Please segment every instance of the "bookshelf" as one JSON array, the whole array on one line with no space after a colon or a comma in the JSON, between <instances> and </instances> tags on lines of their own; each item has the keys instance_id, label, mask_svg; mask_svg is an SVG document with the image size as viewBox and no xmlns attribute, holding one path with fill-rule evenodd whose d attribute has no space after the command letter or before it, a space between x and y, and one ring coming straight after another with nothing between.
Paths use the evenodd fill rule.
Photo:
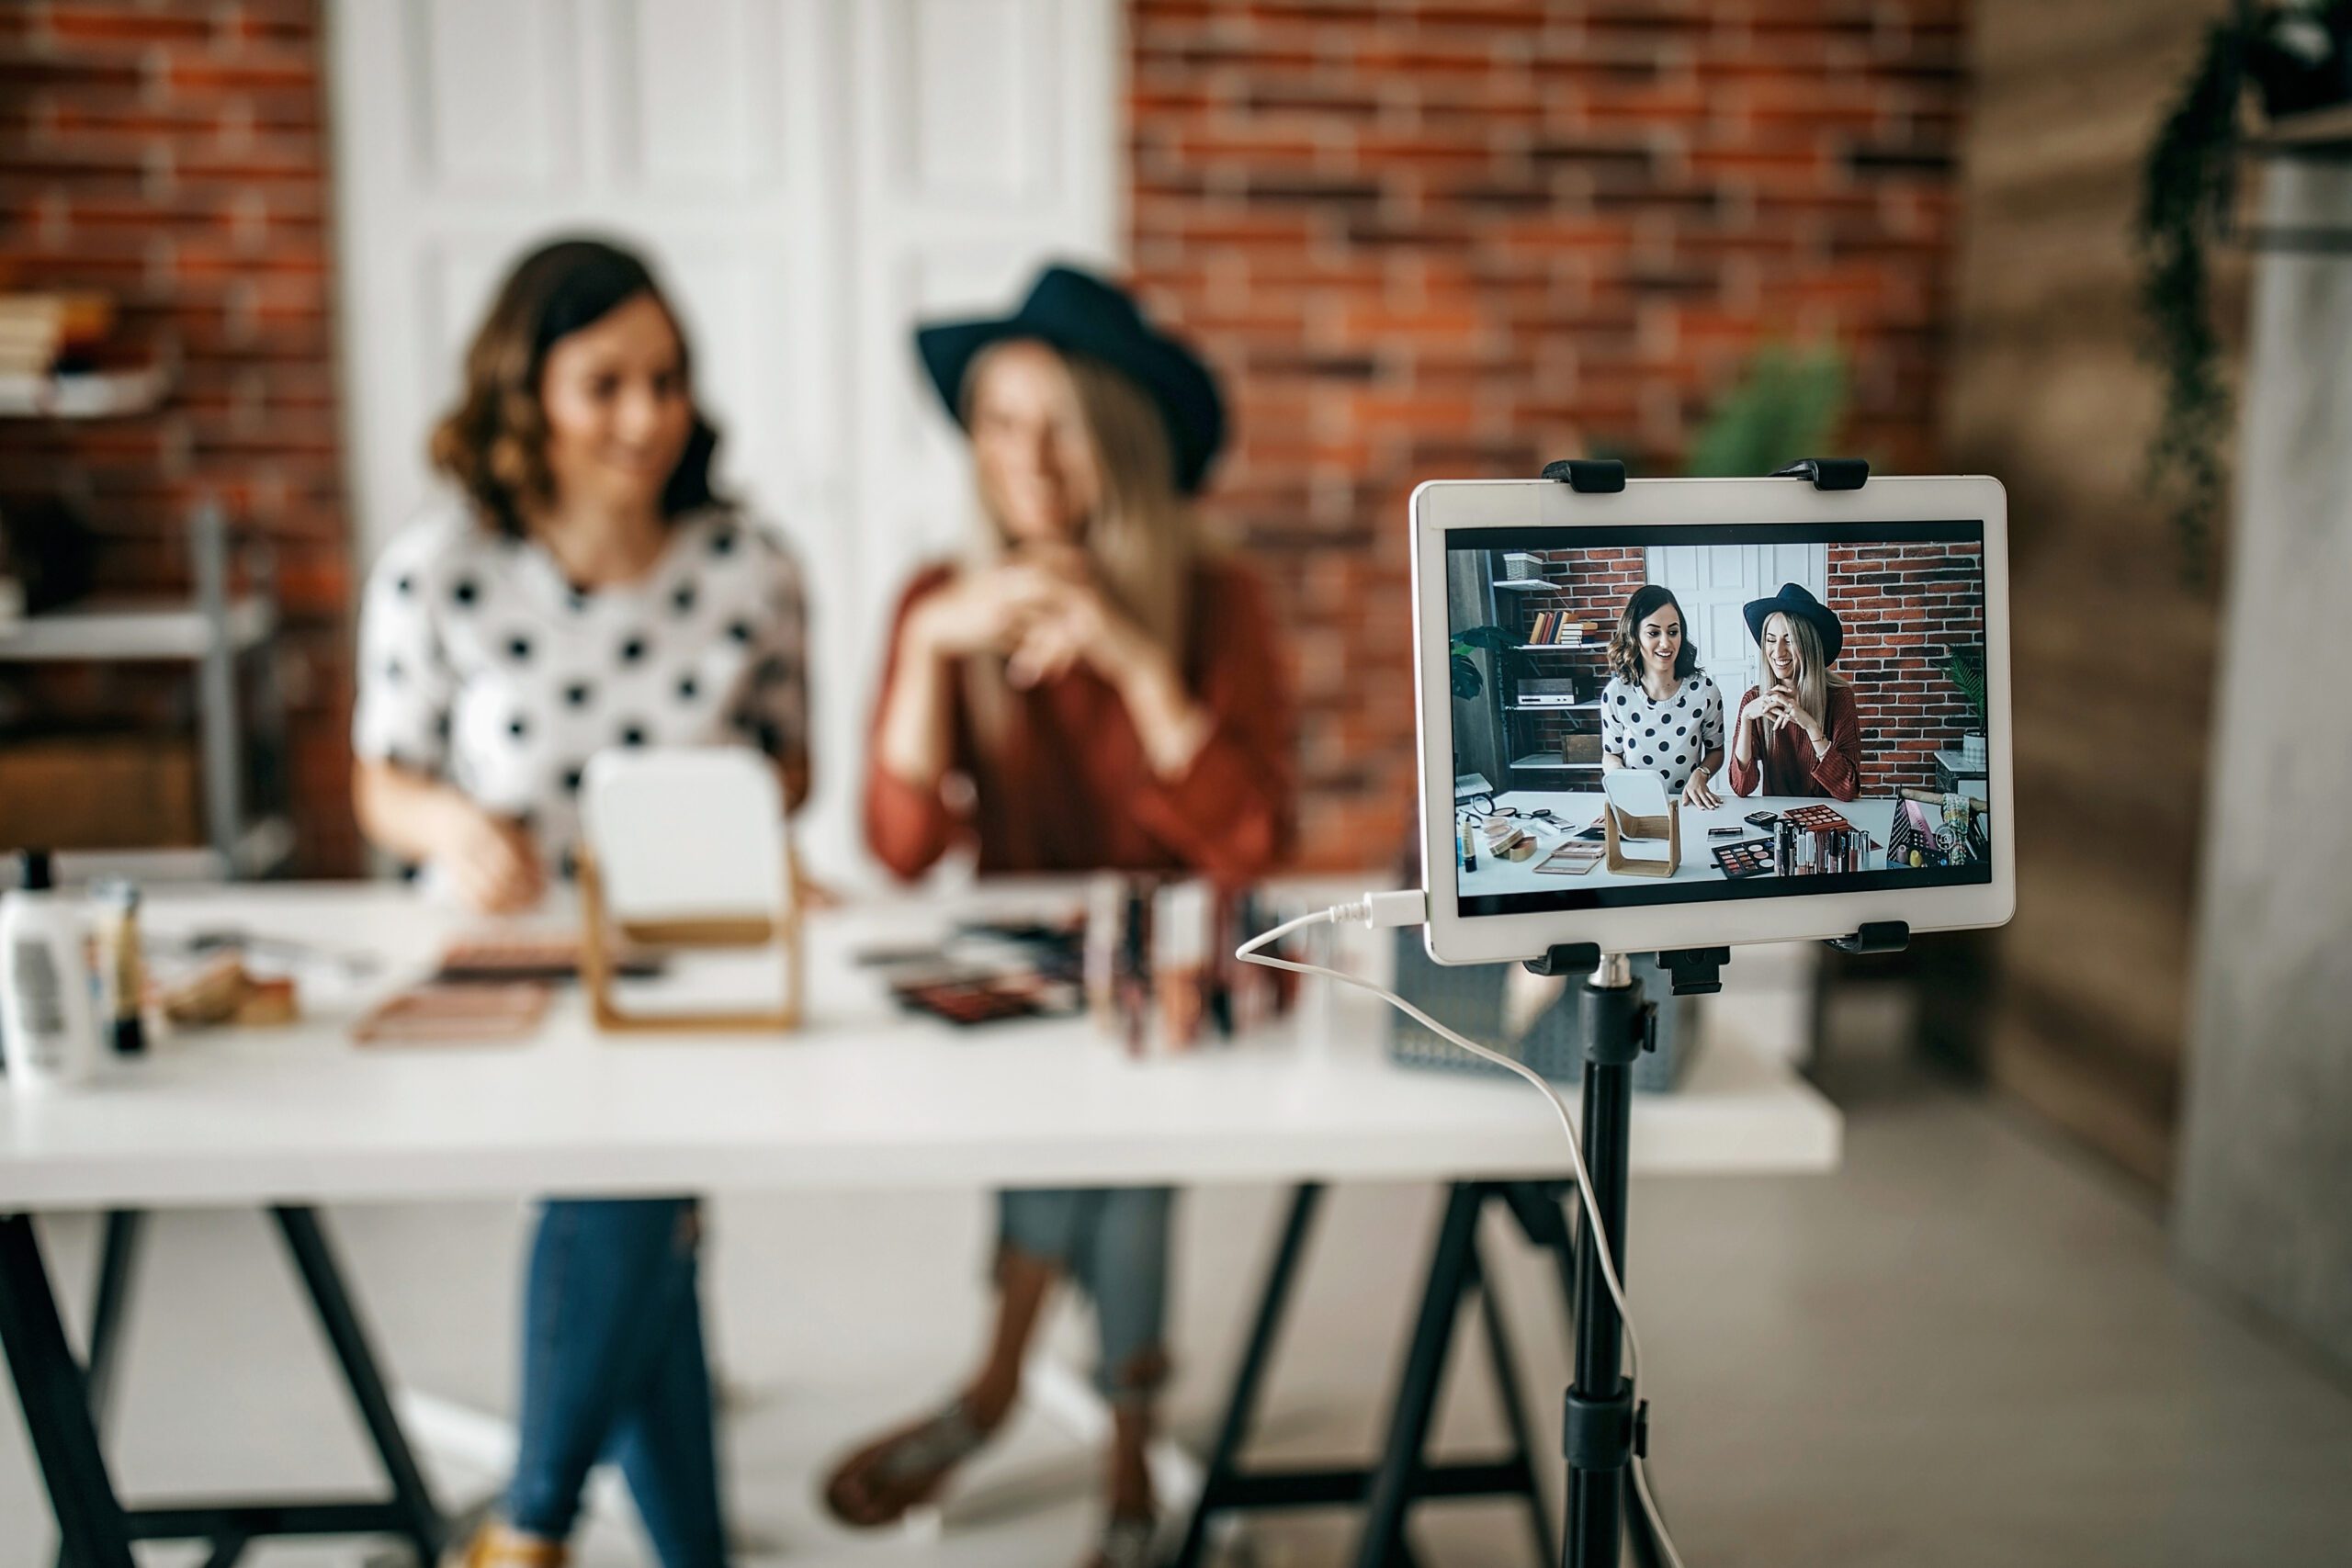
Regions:
<instances>
[{"instance_id":1,"label":"bookshelf","mask_svg":"<svg viewBox=\"0 0 2352 1568\"><path fill-rule=\"evenodd\" d=\"M1606 678L1606 641L1589 633L1574 643L1529 640L1540 630L1539 618L1565 611L1578 620L1600 620L1589 605L1578 604L1576 586L1566 578L1542 574L1555 562L1541 561L1537 575L1510 574L1498 551L1489 562L1490 603L1496 623L1518 637L1511 649L1542 671L1534 675L1498 660L1494 696L1510 788L1593 788L1602 767L1597 746L1600 710L1600 690ZM1530 701L1522 688L1532 680L1571 682L1576 701ZM1569 761L1564 753L1567 737L1589 737L1590 760Z\"/></svg>"}]
</instances>

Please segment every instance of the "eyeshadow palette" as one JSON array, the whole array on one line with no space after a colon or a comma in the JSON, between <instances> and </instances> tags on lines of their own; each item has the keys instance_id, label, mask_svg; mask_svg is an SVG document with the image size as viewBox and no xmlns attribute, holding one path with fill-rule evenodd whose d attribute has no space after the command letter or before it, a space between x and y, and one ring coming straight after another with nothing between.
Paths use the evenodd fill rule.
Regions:
<instances>
[{"instance_id":1,"label":"eyeshadow palette","mask_svg":"<svg viewBox=\"0 0 2352 1568\"><path fill-rule=\"evenodd\" d=\"M1818 805L1807 805L1788 809L1783 815L1787 822L1799 829L1819 832L1850 829L1852 826L1849 820L1831 807Z\"/></svg>"},{"instance_id":2,"label":"eyeshadow palette","mask_svg":"<svg viewBox=\"0 0 2352 1568\"><path fill-rule=\"evenodd\" d=\"M1763 840L1749 840L1736 844L1717 846L1713 851L1713 857L1726 878L1735 880L1771 874L1775 868L1771 846Z\"/></svg>"},{"instance_id":3,"label":"eyeshadow palette","mask_svg":"<svg viewBox=\"0 0 2352 1568\"><path fill-rule=\"evenodd\" d=\"M1546 859L1533 867L1538 873L1551 874L1582 874L1591 870L1603 857L1605 852L1600 845L1570 840L1556 846Z\"/></svg>"}]
</instances>

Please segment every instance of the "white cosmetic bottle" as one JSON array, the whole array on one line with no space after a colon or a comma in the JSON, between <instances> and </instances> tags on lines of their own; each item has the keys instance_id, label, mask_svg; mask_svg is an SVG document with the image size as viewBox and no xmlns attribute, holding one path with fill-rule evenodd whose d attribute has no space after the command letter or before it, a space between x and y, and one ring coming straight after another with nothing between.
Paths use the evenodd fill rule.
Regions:
<instances>
[{"instance_id":1,"label":"white cosmetic bottle","mask_svg":"<svg viewBox=\"0 0 2352 1568\"><path fill-rule=\"evenodd\" d=\"M96 1073L100 1055L87 963L85 927L80 910L55 892L50 855L44 851L27 851L23 857L21 885L0 895L0 1044L5 1044L7 1085L11 1097L28 1097L87 1081Z\"/></svg>"}]
</instances>

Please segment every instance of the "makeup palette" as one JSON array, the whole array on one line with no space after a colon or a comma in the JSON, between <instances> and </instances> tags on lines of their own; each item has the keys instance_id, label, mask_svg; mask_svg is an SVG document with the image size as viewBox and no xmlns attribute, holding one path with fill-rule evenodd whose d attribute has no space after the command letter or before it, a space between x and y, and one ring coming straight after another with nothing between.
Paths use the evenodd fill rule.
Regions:
<instances>
[{"instance_id":1,"label":"makeup palette","mask_svg":"<svg viewBox=\"0 0 2352 1568\"><path fill-rule=\"evenodd\" d=\"M1533 868L1537 873L1547 874L1582 874L1591 870L1603 857L1605 852L1601 845L1570 840L1555 847L1549 856Z\"/></svg>"},{"instance_id":2,"label":"makeup palette","mask_svg":"<svg viewBox=\"0 0 2352 1568\"><path fill-rule=\"evenodd\" d=\"M1833 808L1818 805L1807 805L1791 808L1784 813L1785 818L1791 825L1800 829L1819 832L1849 829L1852 826L1849 820Z\"/></svg>"},{"instance_id":3,"label":"makeup palette","mask_svg":"<svg viewBox=\"0 0 2352 1568\"><path fill-rule=\"evenodd\" d=\"M1774 867L1772 847L1764 840L1749 840L1739 843L1717 846L1713 849L1713 856L1727 879L1736 880L1772 874Z\"/></svg>"}]
</instances>

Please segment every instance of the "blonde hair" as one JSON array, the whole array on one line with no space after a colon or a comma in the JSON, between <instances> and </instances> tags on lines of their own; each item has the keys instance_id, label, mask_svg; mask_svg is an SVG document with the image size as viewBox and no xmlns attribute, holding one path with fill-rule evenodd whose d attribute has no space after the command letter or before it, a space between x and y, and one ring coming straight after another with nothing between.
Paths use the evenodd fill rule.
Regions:
<instances>
[{"instance_id":1,"label":"blonde hair","mask_svg":"<svg viewBox=\"0 0 2352 1568\"><path fill-rule=\"evenodd\" d=\"M1776 610L1765 618L1761 630L1768 634L1775 621L1780 622L1790 638L1796 657L1796 694L1799 705L1819 725L1827 726L1830 691L1850 684L1847 678L1828 665L1820 632L1808 618ZM1769 663L1764 668L1769 678Z\"/></svg>"},{"instance_id":2,"label":"blonde hair","mask_svg":"<svg viewBox=\"0 0 2352 1568\"><path fill-rule=\"evenodd\" d=\"M1109 596L1183 669L1195 565L1215 553L1189 501L1177 490L1172 449L1164 421L1149 395L1129 377L1095 359L1055 348L1097 469L1100 496L1079 540ZM970 687L983 735L1000 734L1008 694L998 660L970 660ZM969 554L971 566L984 567L1002 558L1009 547L1005 526L980 486L978 505L983 521ZM971 428L975 395L991 358L1017 339L983 350L966 375L963 394L964 423Z\"/></svg>"}]
</instances>

